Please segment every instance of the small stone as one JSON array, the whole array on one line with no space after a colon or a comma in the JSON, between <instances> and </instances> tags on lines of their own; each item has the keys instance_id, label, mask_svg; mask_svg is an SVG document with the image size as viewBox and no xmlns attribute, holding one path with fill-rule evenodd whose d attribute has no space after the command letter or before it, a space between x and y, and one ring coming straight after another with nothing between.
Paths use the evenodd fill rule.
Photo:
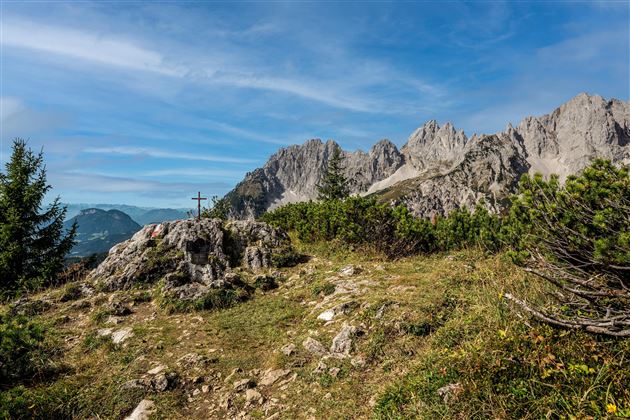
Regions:
<instances>
[{"instance_id":1,"label":"small stone","mask_svg":"<svg viewBox=\"0 0 630 420\"><path fill-rule=\"evenodd\" d=\"M177 374L173 372L166 373L162 372L154 376L150 381L150 385L152 389L156 392L161 392L165 391L174 386L177 379Z\"/></svg>"},{"instance_id":2,"label":"small stone","mask_svg":"<svg viewBox=\"0 0 630 420\"><path fill-rule=\"evenodd\" d=\"M254 389L247 389L245 394L247 403L248 402L257 401L259 401L262 397L261 393Z\"/></svg>"},{"instance_id":3,"label":"small stone","mask_svg":"<svg viewBox=\"0 0 630 420\"><path fill-rule=\"evenodd\" d=\"M322 360L320 360L317 366L313 371L314 374L321 374L325 372L328 368L328 367L324 361Z\"/></svg>"},{"instance_id":4,"label":"small stone","mask_svg":"<svg viewBox=\"0 0 630 420\"><path fill-rule=\"evenodd\" d=\"M202 385L201 390L202 393L208 393L210 388L209 387L208 385Z\"/></svg>"},{"instance_id":5,"label":"small stone","mask_svg":"<svg viewBox=\"0 0 630 420\"><path fill-rule=\"evenodd\" d=\"M352 276L356 274L360 273L361 270L359 268L352 265L349 265L339 270L340 275L345 277Z\"/></svg>"},{"instance_id":6,"label":"small stone","mask_svg":"<svg viewBox=\"0 0 630 420\"><path fill-rule=\"evenodd\" d=\"M302 344L305 349L311 353L320 356L326 355L328 353L324 346L318 341L310 337L307 337Z\"/></svg>"},{"instance_id":7,"label":"small stone","mask_svg":"<svg viewBox=\"0 0 630 420\"><path fill-rule=\"evenodd\" d=\"M289 356L293 354L295 352L296 348L295 344L291 343L285 345L281 348L281 352L287 356Z\"/></svg>"},{"instance_id":8,"label":"small stone","mask_svg":"<svg viewBox=\"0 0 630 420\"><path fill-rule=\"evenodd\" d=\"M260 381L260 385L267 386L272 385L280 379L288 375L292 371L282 369L274 370L268 369L263 375Z\"/></svg>"},{"instance_id":9,"label":"small stone","mask_svg":"<svg viewBox=\"0 0 630 420\"><path fill-rule=\"evenodd\" d=\"M250 388L252 388L256 386L255 382L250 378L246 378L235 382L233 384L233 388L236 392L240 392Z\"/></svg>"},{"instance_id":10,"label":"small stone","mask_svg":"<svg viewBox=\"0 0 630 420\"><path fill-rule=\"evenodd\" d=\"M356 327L350 325L346 323L343 326L340 332L334 338L330 350L331 353L339 355L348 355L352 348L352 339L356 332Z\"/></svg>"},{"instance_id":11,"label":"small stone","mask_svg":"<svg viewBox=\"0 0 630 420\"><path fill-rule=\"evenodd\" d=\"M116 331L111 334L113 344L119 344L125 341L129 338L133 336L133 333L131 328L123 328L123 329Z\"/></svg>"},{"instance_id":12,"label":"small stone","mask_svg":"<svg viewBox=\"0 0 630 420\"><path fill-rule=\"evenodd\" d=\"M140 379L134 379L126 382L121 386L121 389L125 390L132 389L142 389L146 388L146 382Z\"/></svg>"},{"instance_id":13,"label":"small stone","mask_svg":"<svg viewBox=\"0 0 630 420\"><path fill-rule=\"evenodd\" d=\"M335 314L335 312L332 308L321 313L317 318L318 319L324 321L330 321L334 318Z\"/></svg>"},{"instance_id":14,"label":"small stone","mask_svg":"<svg viewBox=\"0 0 630 420\"><path fill-rule=\"evenodd\" d=\"M334 378L336 378L338 375L341 369L337 367L332 367L334 368L329 369L329 374Z\"/></svg>"},{"instance_id":15,"label":"small stone","mask_svg":"<svg viewBox=\"0 0 630 420\"><path fill-rule=\"evenodd\" d=\"M355 368L360 368L365 367L366 363L365 359L363 357L359 356L352 358L350 362Z\"/></svg>"},{"instance_id":16,"label":"small stone","mask_svg":"<svg viewBox=\"0 0 630 420\"><path fill-rule=\"evenodd\" d=\"M155 412L155 405L153 401L149 400L142 400L130 415L125 418L125 420L149 420L150 416Z\"/></svg>"},{"instance_id":17,"label":"small stone","mask_svg":"<svg viewBox=\"0 0 630 420\"><path fill-rule=\"evenodd\" d=\"M163 371L167 368L165 365L158 365L158 366L148 371L147 373L151 375L155 375Z\"/></svg>"},{"instance_id":18,"label":"small stone","mask_svg":"<svg viewBox=\"0 0 630 420\"><path fill-rule=\"evenodd\" d=\"M437 394L442 397L444 403L447 404L452 400L456 400L463 390L462 384L458 383L452 383L438 389Z\"/></svg>"},{"instance_id":19,"label":"small stone","mask_svg":"<svg viewBox=\"0 0 630 420\"><path fill-rule=\"evenodd\" d=\"M201 392L201 390L197 388L193 390L192 395L195 396L199 395Z\"/></svg>"},{"instance_id":20,"label":"small stone","mask_svg":"<svg viewBox=\"0 0 630 420\"><path fill-rule=\"evenodd\" d=\"M101 337L103 337L111 335L113 331L113 328L103 328L105 329L101 329L97 330L97 335Z\"/></svg>"}]
</instances>

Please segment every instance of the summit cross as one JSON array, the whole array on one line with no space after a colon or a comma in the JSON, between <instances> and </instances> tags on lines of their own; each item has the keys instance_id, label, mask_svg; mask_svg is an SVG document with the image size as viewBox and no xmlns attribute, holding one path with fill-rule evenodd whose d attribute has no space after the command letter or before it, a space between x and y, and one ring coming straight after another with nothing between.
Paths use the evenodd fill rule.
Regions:
<instances>
[{"instance_id":1,"label":"summit cross","mask_svg":"<svg viewBox=\"0 0 630 420\"><path fill-rule=\"evenodd\" d=\"M197 197L193 197L192 200L197 200L198 202L198 214L197 219L200 220L201 210L201 201L203 200L207 200L207 198L205 197L201 197L201 193L199 191Z\"/></svg>"}]
</instances>

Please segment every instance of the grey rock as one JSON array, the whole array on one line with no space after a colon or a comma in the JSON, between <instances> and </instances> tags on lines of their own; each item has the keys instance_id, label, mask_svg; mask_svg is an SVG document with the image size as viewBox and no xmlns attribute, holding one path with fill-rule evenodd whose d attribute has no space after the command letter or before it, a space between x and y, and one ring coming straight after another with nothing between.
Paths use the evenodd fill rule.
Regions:
<instances>
[{"instance_id":1,"label":"grey rock","mask_svg":"<svg viewBox=\"0 0 630 420\"><path fill-rule=\"evenodd\" d=\"M113 247L105 261L89 274L89 279L108 291L129 289L137 284L146 284L163 279L162 293L167 297L182 300L193 300L201 298L214 288L229 287L239 284L240 278L233 270L242 263L247 268L254 270L270 267L272 263L272 255L276 252L284 252L290 248L290 241L286 233L261 222L249 221L234 221L226 223L215 219L203 219L199 220L182 220L153 225L147 225L130 239ZM114 310L124 310L115 305Z\"/></svg>"},{"instance_id":2,"label":"grey rock","mask_svg":"<svg viewBox=\"0 0 630 420\"><path fill-rule=\"evenodd\" d=\"M262 397L261 393L254 389L247 389L245 395L247 403L248 402L257 402L261 401Z\"/></svg>"},{"instance_id":3,"label":"grey rock","mask_svg":"<svg viewBox=\"0 0 630 420\"><path fill-rule=\"evenodd\" d=\"M295 352L296 348L295 344L291 343L284 345L281 349L281 351L284 355L289 356L293 354Z\"/></svg>"},{"instance_id":4,"label":"grey rock","mask_svg":"<svg viewBox=\"0 0 630 420\"><path fill-rule=\"evenodd\" d=\"M138 389L146 389L148 384L145 380L141 379L134 379L128 381L124 383L121 387L123 390Z\"/></svg>"},{"instance_id":5,"label":"grey rock","mask_svg":"<svg viewBox=\"0 0 630 420\"><path fill-rule=\"evenodd\" d=\"M330 349L330 353L338 355L349 355L352 349L352 340L356 333L356 327L350 325L346 323L343 326L341 330L334 338Z\"/></svg>"},{"instance_id":6,"label":"grey rock","mask_svg":"<svg viewBox=\"0 0 630 420\"><path fill-rule=\"evenodd\" d=\"M311 337L307 337L302 344L305 349L309 352L316 355L321 356L325 355L328 353L326 349L320 342L316 340Z\"/></svg>"},{"instance_id":7,"label":"grey rock","mask_svg":"<svg viewBox=\"0 0 630 420\"><path fill-rule=\"evenodd\" d=\"M348 314L353 310L358 307L358 303L354 301L348 301L350 302L345 302L325 311L318 315L317 319L325 321L330 321L340 314Z\"/></svg>"},{"instance_id":8,"label":"grey rock","mask_svg":"<svg viewBox=\"0 0 630 420\"><path fill-rule=\"evenodd\" d=\"M352 276L361 272L361 269L352 265L347 265L349 266L344 267L339 270L339 274L342 276L347 277Z\"/></svg>"},{"instance_id":9,"label":"grey rock","mask_svg":"<svg viewBox=\"0 0 630 420\"><path fill-rule=\"evenodd\" d=\"M156 411L154 402L146 399L141 401L131 414L124 419L127 420L149 420L150 416Z\"/></svg>"},{"instance_id":10,"label":"grey rock","mask_svg":"<svg viewBox=\"0 0 630 420\"><path fill-rule=\"evenodd\" d=\"M205 356L195 353L188 353L181 357L177 360L177 364L183 367L196 369L204 367L210 362L209 358Z\"/></svg>"},{"instance_id":11,"label":"grey rock","mask_svg":"<svg viewBox=\"0 0 630 420\"><path fill-rule=\"evenodd\" d=\"M265 371L263 375L260 380L259 384L263 386L268 386L272 385L280 379L286 377L291 371L287 369L278 369L274 370L270 369Z\"/></svg>"},{"instance_id":12,"label":"grey rock","mask_svg":"<svg viewBox=\"0 0 630 420\"><path fill-rule=\"evenodd\" d=\"M113 343L116 344L120 344L130 338L134 335L131 328L125 328L118 330L111 333L111 338Z\"/></svg>"},{"instance_id":13,"label":"grey rock","mask_svg":"<svg viewBox=\"0 0 630 420\"><path fill-rule=\"evenodd\" d=\"M314 370L313 369L313 374L319 375L327 371L328 369L328 367L324 360L320 360L318 363L318 364Z\"/></svg>"},{"instance_id":14,"label":"grey rock","mask_svg":"<svg viewBox=\"0 0 630 420\"><path fill-rule=\"evenodd\" d=\"M275 208L287 203L306 200L317 197L317 185L321 182L329 159L338 144L331 140L325 143L318 139L312 139L301 145L296 145L281 149L269 159L264 166L246 175L245 179L234 188L226 197L232 207L232 217L244 219L257 217L266 210ZM387 140L381 140L366 153L362 151L344 152L344 173L349 180L351 192L358 193L366 190L374 183L390 176L403 164L403 157L394 144Z\"/></svg>"},{"instance_id":15,"label":"grey rock","mask_svg":"<svg viewBox=\"0 0 630 420\"><path fill-rule=\"evenodd\" d=\"M236 392L240 392L250 388L256 387L256 383L250 378L247 378L233 382L233 388Z\"/></svg>"},{"instance_id":16,"label":"grey rock","mask_svg":"<svg viewBox=\"0 0 630 420\"><path fill-rule=\"evenodd\" d=\"M112 315L117 316L124 316L128 315L132 313L131 309L121 301L116 299L116 298L113 294L109 302L105 305L105 309Z\"/></svg>"},{"instance_id":17,"label":"grey rock","mask_svg":"<svg viewBox=\"0 0 630 420\"><path fill-rule=\"evenodd\" d=\"M149 379L149 387L155 392L163 392L167 390L172 389L176 384L178 380L178 375L174 372L161 372Z\"/></svg>"}]
</instances>

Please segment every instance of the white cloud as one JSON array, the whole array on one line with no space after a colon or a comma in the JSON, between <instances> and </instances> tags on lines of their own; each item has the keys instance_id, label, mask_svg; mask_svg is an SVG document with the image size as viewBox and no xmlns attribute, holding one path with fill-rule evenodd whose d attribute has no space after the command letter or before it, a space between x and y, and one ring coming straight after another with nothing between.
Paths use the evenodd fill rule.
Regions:
<instances>
[{"instance_id":1,"label":"white cloud","mask_svg":"<svg viewBox=\"0 0 630 420\"><path fill-rule=\"evenodd\" d=\"M255 131L245 129L228 124L216 121L203 120L204 127L215 129L224 133L247 139L267 143L285 145L291 143L286 141L281 140L265 135Z\"/></svg>"},{"instance_id":2,"label":"white cloud","mask_svg":"<svg viewBox=\"0 0 630 420\"><path fill-rule=\"evenodd\" d=\"M22 48L62 55L103 64L158 73L170 76L181 76L185 75L185 69L165 63L163 56L157 52L141 47L132 42L126 40L89 32L43 25L27 21L4 17L3 22L3 31L2 44L9 47Z\"/></svg>"},{"instance_id":3,"label":"white cloud","mask_svg":"<svg viewBox=\"0 0 630 420\"><path fill-rule=\"evenodd\" d=\"M8 117L17 113L25 109L23 102L16 98L12 97L8 97L0 97L0 121L5 121Z\"/></svg>"},{"instance_id":4,"label":"white cloud","mask_svg":"<svg viewBox=\"0 0 630 420\"><path fill-rule=\"evenodd\" d=\"M7 47L25 49L83 60L88 62L130 70L150 72L159 75L200 83L277 92L295 96L341 109L367 113L401 112L378 99L360 92L375 83L391 83L395 80L417 92L427 95L435 95L441 92L430 84L400 74L390 67L375 62L367 66L351 57L344 57L340 66L353 69L355 76L337 80L334 73L332 77L299 77L278 75L275 67L251 71L258 66L252 61L253 51L240 48L225 51L228 47L211 46L212 53L196 51L185 45L170 45L171 54L141 46L136 40L120 35L115 36L88 30L64 28L42 24L5 15L3 19L3 31L2 44ZM274 29L272 24L262 24L251 28L246 33L270 32ZM378 69L376 77L369 70L366 74L365 68ZM176 62L172 57L178 57Z\"/></svg>"},{"instance_id":5,"label":"white cloud","mask_svg":"<svg viewBox=\"0 0 630 420\"><path fill-rule=\"evenodd\" d=\"M192 153L177 152L153 148L125 146L116 146L112 147L104 147L88 148L83 151L87 153L117 155L123 155L158 158L162 158L186 160L204 161L228 163L252 163L257 161L250 159L237 158L226 156L208 155Z\"/></svg>"},{"instance_id":6,"label":"white cloud","mask_svg":"<svg viewBox=\"0 0 630 420\"><path fill-rule=\"evenodd\" d=\"M199 177L217 177L235 179L240 179L245 175L245 171L235 171L216 169L179 168L173 168L171 169L164 169L148 171L141 173L142 176L156 177L165 176L176 176Z\"/></svg>"},{"instance_id":7,"label":"white cloud","mask_svg":"<svg viewBox=\"0 0 630 420\"><path fill-rule=\"evenodd\" d=\"M181 195L185 194L189 191L197 190L201 187L214 189L219 188L228 188L229 184L222 182L163 182L151 180L133 179L135 178L112 176L104 174L76 171L66 171L68 172L53 173L49 174L55 187L63 187L78 191L83 191L109 193L123 193L128 192L149 193L173 193Z\"/></svg>"}]
</instances>

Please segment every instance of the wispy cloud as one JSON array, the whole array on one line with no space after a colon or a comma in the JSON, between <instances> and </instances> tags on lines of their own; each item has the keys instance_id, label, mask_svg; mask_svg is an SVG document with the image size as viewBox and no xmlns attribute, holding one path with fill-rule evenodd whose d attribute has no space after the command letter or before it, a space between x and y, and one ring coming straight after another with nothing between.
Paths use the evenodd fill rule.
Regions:
<instances>
[{"instance_id":1,"label":"wispy cloud","mask_svg":"<svg viewBox=\"0 0 630 420\"><path fill-rule=\"evenodd\" d=\"M221 122L204 119L203 123L205 127L209 128L241 138L246 139L267 143L283 145L289 144L290 141L280 139L255 131L246 129L229 124Z\"/></svg>"},{"instance_id":2,"label":"wispy cloud","mask_svg":"<svg viewBox=\"0 0 630 420\"><path fill-rule=\"evenodd\" d=\"M133 178L90 173L90 172L71 171L58 173L51 175L52 180L58 187L70 187L75 190L82 191L109 193L117 192L121 193L156 194L167 194L176 197L185 196L186 191L192 191L200 188L200 187L212 189L225 189L230 185L224 182L166 182L137 179Z\"/></svg>"},{"instance_id":3,"label":"wispy cloud","mask_svg":"<svg viewBox=\"0 0 630 420\"><path fill-rule=\"evenodd\" d=\"M217 169L180 168L173 168L169 169L165 169L142 172L140 175L150 177L175 176L198 177L213 177L233 179L239 179L243 177L244 173L243 171L236 171Z\"/></svg>"},{"instance_id":4,"label":"wispy cloud","mask_svg":"<svg viewBox=\"0 0 630 420\"><path fill-rule=\"evenodd\" d=\"M161 158L187 160L217 162L243 164L256 162L256 160L240 158L236 158L229 156L222 156L202 154L177 152L153 148L125 146L116 146L112 147L102 147L86 148L83 152L96 154L119 155L135 156L142 157Z\"/></svg>"},{"instance_id":5,"label":"wispy cloud","mask_svg":"<svg viewBox=\"0 0 630 420\"><path fill-rule=\"evenodd\" d=\"M127 40L115 38L108 34L98 34L87 31L69 29L44 25L24 20L4 18L3 23L3 44L9 47L22 48L57 54L108 65L163 74L169 76L175 76L182 77L185 73L185 69L166 63L163 56L157 52L147 49Z\"/></svg>"},{"instance_id":6,"label":"wispy cloud","mask_svg":"<svg viewBox=\"0 0 630 420\"><path fill-rule=\"evenodd\" d=\"M248 51L242 51L240 56L230 53L221 53L215 48L212 53L191 50L183 45L176 46L175 50L188 50L187 56L197 57L202 56L206 59L196 62L182 58L173 59L178 53L170 54L143 46L133 37L94 32L83 29L73 29L41 24L33 21L9 17L4 17L4 36L2 42L6 47L26 49L78 59L97 64L117 67L127 70L149 72L162 76L184 79L191 82L246 89L251 89L283 93L337 108L366 113L376 113L401 112L360 91L374 83L401 82L424 94L437 95L438 88L412 77L407 77L380 63L371 63L370 68L380 68L377 81L358 63L348 62L347 66L354 69L355 77L344 80L301 77L279 74L274 68L254 72L250 70L256 67L255 63L247 63ZM250 28L239 36L249 36L262 32L267 33L273 29L273 24L262 24ZM207 62L213 63L208 67Z\"/></svg>"}]
</instances>

